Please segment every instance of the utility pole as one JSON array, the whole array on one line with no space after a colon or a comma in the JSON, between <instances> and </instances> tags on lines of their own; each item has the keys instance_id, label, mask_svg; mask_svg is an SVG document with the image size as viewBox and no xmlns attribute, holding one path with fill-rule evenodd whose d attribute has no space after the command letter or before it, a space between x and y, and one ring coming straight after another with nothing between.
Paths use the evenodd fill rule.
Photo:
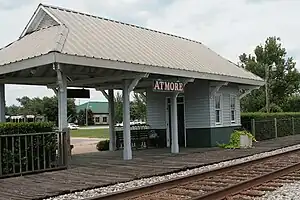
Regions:
<instances>
[{"instance_id":1,"label":"utility pole","mask_svg":"<svg viewBox=\"0 0 300 200\"><path fill-rule=\"evenodd\" d=\"M86 116L86 126L88 126L88 113L89 103L88 101L86 108L86 114L85 112Z\"/></svg>"},{"instance_id":2,"label":"utility pole","mask_svg":"<svg viewBox=\"0 0 300 200\"><path fill-rule=\"evenodd\" d=\"M269 72L269 66L266 66L265 69L265 77L266 75L265 80L265 87L266 103L266 112L268 113L270 112L269 103L270 103L269 100L269 94L268 89L269 85L268 87Z\"/></svg>"},{"instance_id":3,"label":"utility pole","mask_svg":"<svg viewBox=\"0 0 300 200\"><path fill-rule=\"evenodd\" d=\"M265 87L266 103L266 112L269 113L270 111L270 106L269 91L269 76L270 66L272 71L276 71L276 65L274 61L272 65L267 65L265 68Z\"/></svg>"}]
</instances>

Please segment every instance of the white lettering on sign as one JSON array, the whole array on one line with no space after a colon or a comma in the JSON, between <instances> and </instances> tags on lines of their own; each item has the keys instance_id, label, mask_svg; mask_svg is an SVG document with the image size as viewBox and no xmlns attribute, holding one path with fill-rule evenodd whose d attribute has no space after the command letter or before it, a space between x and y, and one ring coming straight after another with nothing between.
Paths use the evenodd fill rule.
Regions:
<instances>
[{"instance_id":1,"label":"white lettering on sign","mask_svg":"<svg viewBox=\"0 0 300 200\"><path fill-rule=\"evenodd\" d=\"M169 81L155 80L153 83L153 91L158 91L175 92L183 92L184 88L184 84L181 82L176 81L176 82Z\"/></svg>"}]
</instances>

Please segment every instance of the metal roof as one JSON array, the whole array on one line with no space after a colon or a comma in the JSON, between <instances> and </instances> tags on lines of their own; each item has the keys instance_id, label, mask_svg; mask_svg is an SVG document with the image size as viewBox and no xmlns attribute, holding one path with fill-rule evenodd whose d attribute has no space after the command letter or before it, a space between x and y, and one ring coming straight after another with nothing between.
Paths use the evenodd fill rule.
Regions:
<instances>
[{"instance_id":1,"label":"metal roof","mask_svg":"<svg viewBox=\"0 0 300 200\"><path fill-rule=\"evenodd\" d=\"M108 108L109 107L108 102L101 102L97 101L95 102L91 101L89 102L88 102L81 104L77 106L76 105L77 114L80 110L84 110L88 108L89 109L95 114L107 114L109 113Z\"/></svg>"},{"instance_id":2,"label":"metal roof","mask_svg":"<svg viewBox=\"0 0 300 200\"><path fill-rule=\"evenodd\" d=\"M3 65L19 61L26 59L35 57L46 54L50 52L55 50L57 45L57 39L58 39L61 27L59 26L53 26L41 29L25 36L1 49L0 50L0 66Z\"/></svg>"},{"instance_id":3,"label":"metal roof","mask_svg":"<svg viewBox=\"0 0 300 200\"><path fill-rule=\"evenodd\" d=\"M149 29L137 26L99 17L62 8L41 4L40 6L46 13L46 21L40 20L38 22L46 24L38 24L37 27L46 27L47 24L58 24L57 26L53 26L39 30L35 32L25 36L15 43L14 49L7 47L0 51L0 66L12 62L22 59L28 58L52 51L52 49L63 54L106 60L137 64L136 66L141 68L148 67L159 67L167 69L173 69L182 71L182 76L192 72L206 74L219 75L225 79L227 77L256 81L261 84L263 80L259 77L224 58L219 55L199 42ZM55 43L59 44L60 48L53 46ZM32 44L35 48L28 48ZM31 49L28 53L24 49ZM5 54L3 51L11 52ZM59 39L57 35L57 30L59 34ZM62 28L59 32L58 27ZM19 53L15 55L14 51ZM49 19L49 15L52 20Z\"/></svg>"}]
</instances>

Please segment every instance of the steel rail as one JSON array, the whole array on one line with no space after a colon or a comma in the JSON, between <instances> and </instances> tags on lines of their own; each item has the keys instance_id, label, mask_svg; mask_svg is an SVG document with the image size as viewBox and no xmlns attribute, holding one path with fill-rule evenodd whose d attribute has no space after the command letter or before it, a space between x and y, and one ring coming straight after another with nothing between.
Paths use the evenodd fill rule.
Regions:
<instances>
[{"instance_id":1,"label":"steel rail","mask_svg":"<svg viewBox=\"0 0 300 200\"><path fill-rule=\"evenodd\" d=\"M125 190L116 192L83 199L86 200L119 200L129 198L134 198L143 195L147 194L154 193L165 190L169 188L175 187L179 184L191 182L198 180L200 178L204 178L209 176L213 176L221 173L238 169L245 167L250 164L254 164L269 160L285 155L294 153L300 150L296 149L294 150L254 160L217 169L211 171L193 174L187 176L174 178L174 179L164 181L146 185ZM215 200L224 199L227 195L231 195L258 184L265 182L269 180L285 174L300 168L300 160L299 163L277 170L259 177L254 178L234 185L226 188L196 197L191 198L191 200Z\"/></svg>"}]
</instances>

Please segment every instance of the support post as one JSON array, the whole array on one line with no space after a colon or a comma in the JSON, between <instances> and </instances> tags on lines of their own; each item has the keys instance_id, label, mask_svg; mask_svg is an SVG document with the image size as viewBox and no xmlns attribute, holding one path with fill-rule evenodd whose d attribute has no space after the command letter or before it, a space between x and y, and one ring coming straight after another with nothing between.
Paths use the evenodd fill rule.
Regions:
<instances>
[{"instance_id":1,"label":"support post","mask_svg":"<svg viewBox=\"0 0 300 200\"><path fill-rule=\"evenodd\" d=\"M114 91L113 89L109 89L108 92L109 111L109 134L110 138L109 149L111 151L115 151L116 147L116 143L115 126L115 117L114 100Z\"/></svg>"},{"instance_id":2,"label":"support post","mask_svg":"<svg viewBox=\"0 0 300 200\"><path fill-rule=\"evenodd\" d=\"M109 150L111 151L115 151L116 149L116 142L115 125L115 117L114 100L114 90L112 89L108 89L108 93L105 92L105 90L100 90L105 97L108 101L109 105L109 142L110 140L109 146Z\"/></svg>"},{"instance_id":3,"label":"support post","mask_svg":"<svg viewBox=\"0 0 300 200\"><path fill-rule=\"evenodd\" d=\"M278 136L277 122L277 118L274 118L274 122L275 134L275 138L279 137Z\"/></svg>"},{"instance_id":4,"label":"support post","mask_svg":"<svg viewBox=\"0 0 300 200\"><path fill-rule=\"evenodd\" d=\"M177 112L177 99L178 93L174 93L171 98L171 111L172 129L172 138L171 149L171 153L179 153L178 133L178 129Z\"/></svg>"},{"instance_id":5,"label":"support post","mask_svg":"<svg viewBox=\"0 0 300 200\"><path fill-rule=\"evenodd\" d=\"M59 125L59 130L62 131L63 131L63 129L68 127L67 116L67 83L66 76L62 73L59 63L57 66L57 75L58 89L57 93L58 99L58 103Z\"/></svg>"},{"instance_id":6,"label":"support post","mask_svg":"<svg viewBox=\"0 0 300 200\"><path fill-rule=\"evenodd\" d=\"M123 139L124 143L123 158L125 160L131 160L132 158L131 140L130 125L130 106L129 97L130 93L129 89L130 83L129 79L124 81L123 94Z\"/></svg>"},{"instance_id":7,"label":"support post","mask_svg":"<svg viewBox=\"0 0 300 200\"><path fill-rule=\"evenodd\" d=\"M4 84L0 84L0 122L6 122L5 111L5 86Z\"/></svg>"}]
</instances>

